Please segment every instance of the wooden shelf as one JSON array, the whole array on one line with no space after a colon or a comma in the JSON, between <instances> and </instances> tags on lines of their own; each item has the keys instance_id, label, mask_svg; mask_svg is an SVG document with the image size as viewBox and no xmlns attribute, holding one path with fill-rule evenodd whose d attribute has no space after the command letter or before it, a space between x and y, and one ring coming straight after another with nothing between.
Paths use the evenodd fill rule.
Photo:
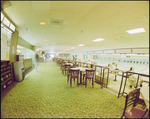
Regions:
<instances>
[{"instance_id":1,"label":"wooden shelf","mask_svg":"<svg viewBox=\"0 0 150 119\"><path fill-rule=\"evenodd\" d=\"M13 78L11 77L9 77L9 78L2 82L1 81L1 86L11 79Z\"/></svg>"},{"instance_id":2,"label":"wooden shelf","mask_svg":"<svg viewBox=\"0 0 150 119\"><path fill-rule=\"evenodd\" d=\"M6 72L1 72L1 76L2 76L10 72L11 74L11 70L7 70Z\"/></svg>"},{"instance_id":3,"label":"wooden shelf","mask_svg":"<svg viewBox=\"0 0 150 119\"><path fill-rule=\"evenodd\" d=\"M5 93L12 85L13 83L10 84L10 85L6 87L7 88L2 91L2 88L1 91L1 95Z\"/></svg>"},{"instance_id":4,"label":"wooden shelf","mask_svg":"<svg viewBox=\"0 0 150 119\"><path fill-rule=\"evenodd\" d=\"M1 81L1 95L5 93L3 92L6 92L7 88L8 90L9 88L13 83L12 71L10 70L12 69L10 64L8 63L11 61L8 60L4 61L6 60L1 60L1 69L5 67L6 70L2 72L1 73L1 77L2 77L9 73L11 74L11 76L3 81L2 83ZM12 81L10 85L6 84L8 81ZM4 89L3 88L4 85L8 86ZM8 68L9 67L11 68Z\"/></svg>"}]
</instances>

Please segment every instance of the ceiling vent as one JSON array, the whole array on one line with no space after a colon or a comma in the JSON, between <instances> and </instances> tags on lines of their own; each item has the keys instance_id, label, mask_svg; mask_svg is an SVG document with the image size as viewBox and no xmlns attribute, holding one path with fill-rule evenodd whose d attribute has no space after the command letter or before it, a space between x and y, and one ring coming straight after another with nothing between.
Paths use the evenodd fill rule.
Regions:
<instances>
[{"instance_id":1,"label":"ceiling vent","mask_svg":"<svg viewBox=\"0 0 150 119\"><path fill-rule=\"evenodd\" d=\"M63 20L55 19L53 19L50 21L51 25L62 25L63 24Z\"/></svg>"}]
</instances>

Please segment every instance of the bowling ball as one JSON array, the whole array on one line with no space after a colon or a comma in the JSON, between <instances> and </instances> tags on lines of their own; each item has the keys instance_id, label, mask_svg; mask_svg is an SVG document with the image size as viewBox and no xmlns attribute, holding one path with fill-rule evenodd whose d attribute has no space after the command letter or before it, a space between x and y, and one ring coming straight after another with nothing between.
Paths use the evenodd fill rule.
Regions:
<instances>
[{"instance_id":1,"label":"bowling ball","mask_svg":"<svg viewBox=\"0 0 150 119\"><path fill-rule=\"evenodd\" d=\"M8 75L6 75L6 78L8 78Z\"/></svg>"},{"instance_id":2,"label":"bowling ball","mask_svg":"<svg viewBox=\"0 0 150 119\"><path fill-rule=\"evenodd\" d=\"M6 85L4 85L3 88L6 88Z\"/></svg>"},{"instance_id":3,"label":"bowling ball","mask_svg":"<svg viewBox=\"0 0 150 119\"><path fill-rule=\"evenodd\" d=\"M1 81L3 81L3 77L1 77Z\"/></svg>"}]
</instances>

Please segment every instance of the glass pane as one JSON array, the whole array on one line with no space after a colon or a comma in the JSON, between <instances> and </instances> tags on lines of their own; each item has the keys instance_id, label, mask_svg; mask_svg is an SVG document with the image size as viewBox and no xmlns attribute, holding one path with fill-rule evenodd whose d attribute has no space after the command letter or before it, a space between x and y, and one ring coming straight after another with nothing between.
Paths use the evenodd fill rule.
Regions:
<instances>
[{"instance_id":1,"label":"glass pane","mask_svg":"<svg viewBox=\"0 0 150 119\"><path fill-rule=\"evenodd\" d=\"M11 22L10 26L10 30L11 28L14 32L15 31L15 27L16 28Z\"/></svg>"},{"instance_id":2,"label":"glass pane","mask_svg":"<svg viewBox=\"0 0 150 119\"><path fill-rule=\"evenodd\" d=\"M2 12L1 13L1 22L3 20L4 16Z\"/></svg>"},{"instance_id":3,"label":"glass pane","mask_svg":"<svg viewBox=\"0 0 150 119\"><path fill-rule=\"evenodd\" d=\"M5 17L3 21L3 23L9 27L10 21Z\"/></svg>"}]
</instances>

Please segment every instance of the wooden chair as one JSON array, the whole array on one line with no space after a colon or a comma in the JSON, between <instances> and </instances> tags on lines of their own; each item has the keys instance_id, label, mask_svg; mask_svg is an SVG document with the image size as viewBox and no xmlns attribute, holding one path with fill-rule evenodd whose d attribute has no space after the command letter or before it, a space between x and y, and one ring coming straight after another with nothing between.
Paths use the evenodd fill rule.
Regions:
<instances>
[{"instance_id":1,"label":"wooden chair","mask_svg":"<svg viewBox=\"0 0 150 119\"><path fill-rule=\"evenodd\" d=\"M138 103L140 92L140 88L136 89L135 89L128 94L127 93L126 98L124 110L122 115L121 118L124 116L126 117L124 118L143 118L147 112L148 110L147 108L146 111L143 110L136 107L135 108L137 101Z\"/></svg>"},{"instance_id":2,"label":"wooden chair","mask_svg":"<svg viewBox=\"0 0 150 119\"><path fill-rule=\"evenodd\" d=\"M142 105L142 109L145 109L146 105L144 100L141 94L139 95L139 99L137 103L137 104L141 104Z\"/></svg>"},{"instance_id":3,"label":"wooden chair","mask_svg":"<svg viewBox=\"0 0 150 119\"><path fill-rule=\"evenodd\" d=\"M65 77L66 75L66 71L68 73L70 66L71 65L65 64L63 68L62 66L62 73L64 76L64 70L65 72Z\"/></svg>"},{"instance_id":4,"label":"wooden chair","mask_svg":"<svg viewBox=\"0 0 150 119\"><path fill-rule=\"evenodd\" d=\"M60 67L61 71L62 69L65 65L65 63L66 62L62 61Z\"/></svg>"},{"instance_id":5,"label":"wooden chair","mask_svg":"<svg viewBox=\"0 0 150 119\"><path fill-rule=\"evenodd\" d=\"M75 79L77 79L77 83L78 87L79 87L78 83L79 84L78 82L79 72L81 70L77 69L72 69L74 70L70 69L69 70L69 71L67 79L67 84L69 80L69 76L70 78L70 87L72 87L72 77L74 79L74 83L75 83Z\"/></svg>"},{"instance_id":6,"label":"wooden chair","mask_svg":"<svg viewBox=\"0 0 150 119\"><path fill-rule=\"evenodd\" d=\"M85 87L87 87L87 79L91 79L90 80L92 79L92 85L94 89L94 80L95 70L91 69L86 69L86 74L83 74L83 81L85 76Z\"/></svg>"},{"instance_id":7,"label":"wooden chair","mask_svg":"<svg viewBox=\"0 0 150 119\"><path fill-rule=\"evenodd\" d=\"M79 67L79 64L74 64L74 67Z\"/></svg>"}]
</instances>

